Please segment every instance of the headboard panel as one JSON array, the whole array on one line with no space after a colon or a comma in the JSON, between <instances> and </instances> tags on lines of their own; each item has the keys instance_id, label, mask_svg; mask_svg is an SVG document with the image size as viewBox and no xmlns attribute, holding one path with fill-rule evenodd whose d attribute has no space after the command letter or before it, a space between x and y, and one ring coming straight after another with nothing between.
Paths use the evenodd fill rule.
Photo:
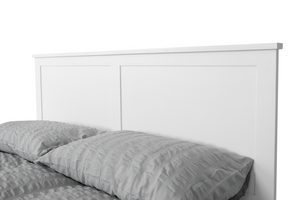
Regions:
<instances>
[{"instance_id":1,"label":"headboard panel","mask_svg":"<svg viewBox=\"0 0 300 200\"><path fill-rule=\"evenodd\" d=\"M37 89L37 103L38 119L62 121L104 128L111 130L127 129L160 134L213 145L220 147L254 158L255 162L248 195L243 199L260 200L275 199L276 192L276 131L277 109L277 84L278 50L282 48L282 44L260 44L256 45L246 45L184 48L128 51L36 55Z\"/></svg>"}]
</instances>

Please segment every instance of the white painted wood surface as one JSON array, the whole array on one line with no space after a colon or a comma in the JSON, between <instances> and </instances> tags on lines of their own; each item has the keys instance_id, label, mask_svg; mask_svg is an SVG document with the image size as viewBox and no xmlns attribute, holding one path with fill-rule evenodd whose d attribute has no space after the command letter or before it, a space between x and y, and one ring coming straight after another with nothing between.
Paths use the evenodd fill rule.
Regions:
<instances>
[{"instance_id":1,"label":"white painted wood surface","mask_svg":"<svg viewBox=\"0 0 300 200\"><path fill-rule=\"evenodd\" d=\"M197 142L201 142L228 149L237 153L251 157L255 160L251 182L248 194L244 199L251 200L274 200L276 196L276 156L277 84L278 50L282 48L282 44L240 45L212 47L202 47L104 52L36 55L37 89L37 112L38 119L63 121L105 128L109 130L127 129L155 133Z\"/></svg>"},{"instance_id":2,"label":"white painted wood surface","mask_svg":"<svg viewBox=\"0 0 300 200\"><path fill-rule=\"evenodd\" d=\"M190 47L168 48L151 49L135 50L128 50L110 51L92 52L70 53L41 54L35 55L32 57L39 58L60 57L64 57L89 56L93 56L116 55L123 55L150 54L173 53L184 53L207 52L217 52L234 51L238 51L265 50L281 49L283 44L279 43L266 43L264 44L258 44L236 45L232 45L210 46L204 46Z\"/></svg>"}]
</instances>

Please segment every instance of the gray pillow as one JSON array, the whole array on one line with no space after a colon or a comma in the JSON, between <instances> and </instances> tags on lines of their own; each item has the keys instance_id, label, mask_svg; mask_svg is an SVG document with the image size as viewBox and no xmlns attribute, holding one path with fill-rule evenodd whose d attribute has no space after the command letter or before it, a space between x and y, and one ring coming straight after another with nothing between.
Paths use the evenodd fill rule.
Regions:
<instances>
[{"instance_id":1,"label":"gray pillow","mask_svg":"<svg viewBox=\"0 0 300 200\"><path fill-rule=\"evenodd\" d=\"M43 154L56 147L67 144L67 143L95 135L106 131L83 126L64 123L60 122L48 121L14 121L1 124L0 125L0 150L5 152L14 153L19 155L24 158L28 160L33 161Z\"/></svg>"},{"instance_id":2,"label":"gray pillow","mask_svg":"<svg viewBox=\"0 0 300 200\"><path fill-rule=\"evenodd\" d=\"M108 193L117 196L123 200L189 200L228 199L236 194L241 188L253 164L253 159L225 151L189 142L153 135L138 132L128 131L119 131L117 132L109 132L99 135L70 143L66 145L59 147L40 157L37 162L47 165L55 170L68 176L84 184L95 187Z\"/></svg>"}]
</instances>

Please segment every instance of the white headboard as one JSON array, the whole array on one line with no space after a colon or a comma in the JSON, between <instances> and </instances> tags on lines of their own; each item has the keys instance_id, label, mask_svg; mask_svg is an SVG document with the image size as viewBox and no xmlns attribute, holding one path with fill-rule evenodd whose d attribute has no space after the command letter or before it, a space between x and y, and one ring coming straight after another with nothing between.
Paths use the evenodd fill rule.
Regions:
<instances>
[{"instance_id":1,"label":"white headboard","mask_svg":"<svg viewBox=\"0 0 300 200\"><path fill-rule=\"evenodd\" d=\"M183 139L215 145L253 158L255 162L250 186L246 200L274 200L276 196L276 164L277 88L278 50L282 48L282 44L269 44L240 45L143 50L102 52L35 55L36 64L37 96L37 115L39 120L50 120L61 121L103 128L110 130L134 130L160 134Z\"/></svg>"}]
</instances>

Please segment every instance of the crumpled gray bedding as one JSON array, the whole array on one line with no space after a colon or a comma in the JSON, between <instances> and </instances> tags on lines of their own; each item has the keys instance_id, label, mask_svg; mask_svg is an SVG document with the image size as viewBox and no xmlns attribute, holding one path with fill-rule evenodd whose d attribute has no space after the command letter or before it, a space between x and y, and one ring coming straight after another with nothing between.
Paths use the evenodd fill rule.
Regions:
<instances>
[{"instance_id":1,"label":"crumpled gray bedding","mask_svg":"<svg viewBox=\"0 0 300 200\"><path fill-rule=\"evenodd\" d=\"M62 175L47 167L31 163L22 158L17 155L1 152L0 153L0 200L27 200L31 199L42 200L70 200L109 200L117 200L117 197L109 195L104 192L91 187L85 186L73 180Z\"/></svg>"},{"instance_id":2,"label":"crumpled gray bedding","mask_svg":"<svg viewBox=\"0 0 300 200\"><path fill-rule=\"evenodd\" d=\"M114 131L110 132L93 128L51 121L18 121L0 124L0 200L21 199L51 199L55 200L62 199L82 199L115 200L119 199L128 200L237 200L245 194L250 173L254 160L250 158L208 146L156 135L132 131Z\"/></svg>"}]
</instances>

